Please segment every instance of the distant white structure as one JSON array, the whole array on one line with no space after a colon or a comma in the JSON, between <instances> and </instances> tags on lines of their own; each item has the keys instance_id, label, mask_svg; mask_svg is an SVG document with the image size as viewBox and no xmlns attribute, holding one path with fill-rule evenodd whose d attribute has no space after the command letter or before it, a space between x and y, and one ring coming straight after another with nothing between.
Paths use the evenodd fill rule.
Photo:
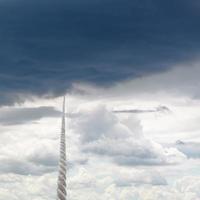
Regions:
<instances>
[{"instance_id":1,"label":"distant white structure","mask_svg":"<svg viewBox=\"0 0 200 200\"><path fill-rule=\"evenodd\" d=\"M61 131L60 142L60 151L59 168L58 180L57 191L57 200L66 200L67 193L66 190L66 147L65 130L65 98L64 96L63 102L63 106L62 123Z\"/></svg>"}]
</instances>

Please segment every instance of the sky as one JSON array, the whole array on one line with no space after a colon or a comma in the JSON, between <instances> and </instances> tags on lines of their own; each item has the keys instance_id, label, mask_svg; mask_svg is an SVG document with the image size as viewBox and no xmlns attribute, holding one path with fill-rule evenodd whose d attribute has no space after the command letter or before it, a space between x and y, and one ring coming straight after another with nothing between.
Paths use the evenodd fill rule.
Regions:
<instances>
[{"instance_id":1,"label":"sky","mask_svg":"<svg viewBox=\"0 0 200 200\"><path fill-rule=\"evenodd\" d=\"M200 16L199 12L200 4L197 0L114 0L67 0L39 0L0 0L0 7L0 153L0 200L8 199L13 200L52 200L56 198L56 189L58 170L59 144L61 127L62 97L66 95L66 126L68 195L71 200L200 200L200 124L200 82L199 78L200 70Z\"/></svg>"}]
</instances>

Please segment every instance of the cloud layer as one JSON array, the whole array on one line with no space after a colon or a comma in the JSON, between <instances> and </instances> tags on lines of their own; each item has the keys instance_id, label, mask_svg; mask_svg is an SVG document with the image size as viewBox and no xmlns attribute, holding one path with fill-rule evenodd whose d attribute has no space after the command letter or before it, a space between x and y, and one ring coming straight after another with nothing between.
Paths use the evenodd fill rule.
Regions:
<instances>
[{"instance_id":1,"label":"cloud layer","mask_svg":"<svg viewBox=\"0 0 200 200\"><path fill-rule=\"evenodd\" d=\"M195 57L199 54L199 13L198 11L199 5L196 1L178 0L163 1L157 0L147 1L149 0L142 1L118 0L114 2L110 0L93 1L89 0L83 2L79 0L73 1L59 1L47 0L40 1L11 0L0 2L0 7L1 29L0 66L1 104L10 104L24 99L21 96L34 94L41 95L55 96L65 92L70 87L73 82L88 82L100 85L110 85L119 81L154 73L169 69L177 63L183 62Z\"/></svg>"},{"instance_id":2,"label":"cloud layer","mask_svg":"<svg viewBox=\"0 0 200 200\"><path fill-rule=\"evenodd\" d=\"M120 122L114 114L105 107L100 105L90 111L86 112L84 116L76 121L74 121L75 125L75 132L79 133L83 144L83 151L89 153L93 153L98 155L107 156L114 160L117 164L122 165L134 166L135 165L160 165L175 164L185 159L185 155L180 152L175 148L163 148L161 145L146 138L144 136L142 132L142 128L139 121L134 117L127 119L123 122Z\"/></svg>"},{"instance_id":3,"label":"cloud layer","mask_svg":"<svg viewBox=\"0 0 200 200\"><path fill-rule=\"evenodd\" d=\"M68 192L69 198L73 200L78 199L89 200L95 199L100 200L104 199L125 200L133 199L142 200L170 200L174 198L178 200L197 200L200 198L198 190L199 186L199 157L194 154L198 152L198 143L189 142L184 138L184 142L170 143L165 135L159 131L167 144L156 142L157 135L150 135L150 126L158 128L163 125L162 120L167 125L166 130L171 130L169 118L176 122L180 119L174 120L174 115L184 117L182 112L187 113L187 117L191 116L194 117L193 109L197 110L198 104L186 111L187 106L174 109L173 104L163 103L149 104L148 100L143 108L143 101L140 101L135 104L129 102L110 99L106 100L97 98L88 100L84 94L81 99L79 95L75 96L68 96L67 110L70 114L67 120L67 148L68 170ZM44 99L36 100L17 107L5 107L0 109L0 112L4 113L5 120L1 119L0 132L0 149L1 153L0 160L0 200L7 198L14 200L23 200L29 198L35 200L46 199L51 200L55 199L56 191L56 187L59 137L60 131L60 113L59 111L61 99L48 100ZM116 113L112 110L125 110L129 108L136 108L140 110L152 110L157 111L158 105L165 105L170 108L170 112L145 112L141 114L133 112L129 113ZM166 136L175 135L180 136L177 132L172 132ZM183 117L184 124L189 120ZM14 120L14 116L18 116L18 120ZM152 125L147 126L147 122ZM190 132L190 128L186 130Z\"/></svg>"}]
</instances>

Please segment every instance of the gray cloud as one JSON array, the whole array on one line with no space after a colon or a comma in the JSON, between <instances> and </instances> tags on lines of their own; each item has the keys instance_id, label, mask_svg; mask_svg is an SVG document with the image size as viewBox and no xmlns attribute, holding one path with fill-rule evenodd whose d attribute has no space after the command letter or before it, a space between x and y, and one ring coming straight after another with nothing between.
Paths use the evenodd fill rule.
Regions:
<instances>
[{"instance_id":1,"label":"gray cloud","mask_svg":"<svg viewBox=\"0 0 200 200\"><path fill-rule=\"evenodd\" d=\"M200 143L196 142L183 142L179 140L178 142L177 140L175 147L180 151L186 155L187 155L188 158L195 158L199 159L200 157Z\"/></svg>"},{"instance_id":2,"label":"gray cloud","mask_svg":"<svg viewBox=\"0 0 200 200\"><path fill-rule=\"evenodd\" d=\"M55 171L57 170L58 162L58 158L59 158L58 154L52 153L54 152L43 151L43 153L41 149L41 151L37 151L27 157L28 162L32 162L33 163L36 165L41 166L41 165L48 168L49 167L51 167L53 171ZM78 165L83 165L87 164L88 160L89 159L85 157L81 158L81 157L79 158L73 158L73 160L69 159L71 160L68 159L67 164L68 169L70 169L77 166ZM48 171L44 172L47 173L48 173Z\"/></svg>"},{"instance_id":3,"label":"gray cloud","mask_svg":"<svg viewBox=\"0 0 200 200\"><path fill-rule=\"evenodd\" d=\"M17 159L13 158L7 158L5 159L0 159L1 164L0 167L0 172L1 174L10 173L24 175L40 175L54 171L58 170L57 169L57 166L47 166L36 164L29 162L26 160Z\"/></svg>"},{"instance_id":4,"label":"gray cloud","mask_svg":"<svg viewBox=\"0 0 200 200\"><path fill-rule=\"evenodd\" d=\"M7 125L13 125L26 123L38 120L45 117L56 117L61 116L61 112L56 110L55 109L54 107L42 106L43 107L39 107L21 108L4 108L0 109L0 124Z\"/></svg>"},{"instance_id":5,"label":"gray cloud","mask_svg":"<svg viewBox=\"0 0 200 200\"><path fill-rule=\"evenodd\" d=\"M135 114L139 113L137 114L142 113L154 113L158 112L165 113L169 113L170 111L170 109L166 106L159 106L154 109L146 109L148 110L142 109L144 110L140 109L135 109L119 110L115 110L112 112L117 113L137 113Z\"/></svg>"}]
</instances>

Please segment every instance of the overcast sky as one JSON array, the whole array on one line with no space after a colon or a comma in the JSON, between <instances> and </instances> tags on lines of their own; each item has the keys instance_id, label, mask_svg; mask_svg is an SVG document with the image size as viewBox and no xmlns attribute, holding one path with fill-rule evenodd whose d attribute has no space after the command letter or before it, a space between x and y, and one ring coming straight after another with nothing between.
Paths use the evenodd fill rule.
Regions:
<instances>
[{"instance_id":1,"label":"overcast sky","mask_svg":"<svg viewBox=\"0 0 200 200\"><path fill-rule=\"evenodd\" d=\"M28 0L0 0L0 200L52 200L56 198L56 189L58 165L58 149L61 124L62 95L66 95L66 120L68 179L67 189L70 200L200 200L200 174L200 82L199 78L200 70L200 16L199 12L200 4L197 0L81 0Z\"/></svg>"}]
</instances>

